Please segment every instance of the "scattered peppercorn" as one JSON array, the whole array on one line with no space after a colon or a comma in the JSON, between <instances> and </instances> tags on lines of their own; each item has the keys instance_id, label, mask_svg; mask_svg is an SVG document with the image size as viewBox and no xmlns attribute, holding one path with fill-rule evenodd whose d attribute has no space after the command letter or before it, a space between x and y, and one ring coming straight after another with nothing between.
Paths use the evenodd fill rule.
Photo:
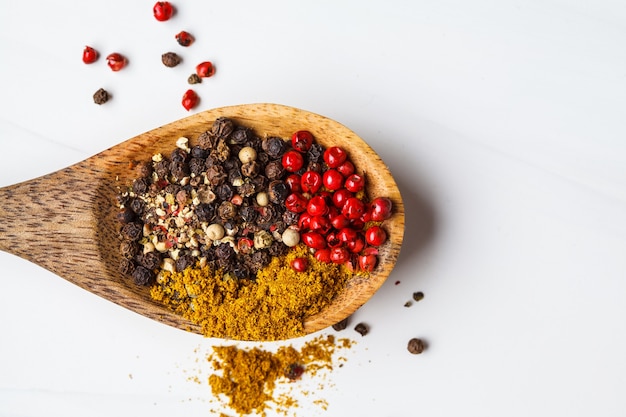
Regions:
<instances>
[{"instance_id":1,"label":"scattered peppercorn","mask_svg":"<svg viewBox=\"0 0 626 417\"><path fill-rule=\"evenodd\" d=\"M182 31L175 35L175 38L180 45L184 47L188 47L189 46L193 43L194 39L192 35L185 31Z\"/></svg>"},{"instance_id":2,"label":"scattered peppercorn","mask_svg":"<svg viewBox=\"0 0 626 417\"><path fill-rule=\"evenodd\" d=\"M422 340L418 338L413 338L409 340L407 347L408 351L413 354L420 354L425 350L426 346L423 340Z\"/></svg>"},{"instance_id":3,"label":"scattered peppercorn","mask_svg":"<svg viewBox=\"0 0 626 417\"><path fill-rule=\"evenodd\" d=\"M105 103L110 99L110 95L105 89L101 88L94 93L93 97L94 103L100 105Z\"/></svg>"},{"instance_id":4,"label":"scattered peppercorn","mask_svg":"<svg viewBox=\"0 0 626 417\"><path fill-rule=\"evenodd\" d=\"M349 323L349 317L342 320L337 323L336 323L331 327L336 331L341 331L346 329Z\"/></svg>"},{"instance_id":5,"label":"scattered peppercorn","mask_svg":"<svg viewBox=\"0 0 626 417\"><path fill-rule=\"evenodd\" d=\"M413 298L413 300L418 301L422 300L424 297L424 296L423 292L419 291L421 292L414 292L412 296Z\"/></svg>"},{"instance_id":6,"label":"scattered peppercorn","mask_svg":"<svg viewBox=\"0 0 626 417\"><path fill-rule=\"evenodd\" d=\"M292 381L300 378L304 372L305 371L304 367L300 364L296 363L291 363L293 364L289 364L285 370L285 376Z\"/></svg>"},{"instance_id":7,"label":"scattered peppercorn","mask_svg":"<svg viewBox=\"0 0 626 417\"><path fill-rule=\"evenodd\" d=\"M193 73L188 77L187 82L192 85L195 84L201 83L202 81L200 77L195 73Z\"/></svg>"},{"instance_id":8,"label":"scattered peppercorn","mask_svg":"<svg viewBox=\"0 0 626 417\"><path fill-rule=\"evenodd\" d=\"M180 56L173 52L168 52L163 54L162 53L161 60L162 58L162 63L167 67L174 67L178 65L182 60Z\"/></svg>"},{"instance_id":9,"label":"scattered peppercorn","mask_svg":"<svg viewBox=\"0 0 626 417\"><path fill-rule=\"evenodd\" d=\"M362 336L364 336L368 334L369 332L369 327L364 323L360 323L355 326L354 330L360 334Z\"/></svg>"},{"instance_id":10,"label":"scattered peppercorn","mask_svg":"<svg viewBox=\"0 0 626 417\"><path fill-rule=\"evenodd\" d=\"M404 307L410 307L412 306L412 302L410 300L406 302L405 301Z\"/></svg>"}]
</instances>

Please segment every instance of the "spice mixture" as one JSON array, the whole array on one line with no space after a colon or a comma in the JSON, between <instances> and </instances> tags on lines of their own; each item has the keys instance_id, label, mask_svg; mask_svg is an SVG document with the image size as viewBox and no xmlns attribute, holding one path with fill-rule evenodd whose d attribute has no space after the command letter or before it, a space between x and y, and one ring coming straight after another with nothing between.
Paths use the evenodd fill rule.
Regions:
<instances>
[{"instance_id":1,"label":"spice mixture","mask_svg":"<svg viewBox=\"0 0 626 417\"><path fill-rule=\"evenodd\" d=\"M217 373L210 375L208 382L214 395L226 397L230 408L240 415L255 413L265 417L267 408L272 408L283 414L299 405L289 393L280 396L275 394L275 390L280 383L288 383L307 376L315 376L319 370L332 370L334 355L338 349L351 347L353 343L348 339L337 339L332 335L318 337L307 342L299 350L290 345L280 347L274 352L257 347L245 349L234 346L215 346L208 359ZM320 404L325 408L325 402Z\"/></svg>"},{"instance_id":2,"label":"spice mixture","mask_svg":"<svg viewBox=\"0 0 626 417\"><path fill-rule=\"evenodd\" d=\"M132 277L137 285L151 286L151 296L201 327L206 336L261 340L283 339L303 335L303 320L324 309L354 274L368 275L377 265L377 247L387 240L383 222L392 215L390 199L380 197L368 201L364 192L365 180L349 160L347 152L339 147L322 148L308 131L297 131L289 141L276 137L259 138L251 129L237 125L227 118L220 118L191 145L188 138L180 138L169 155L157 154L138 168L139 175L130 188L119 194L121 231L121 272Z\"/></svg>"}]
</instances>

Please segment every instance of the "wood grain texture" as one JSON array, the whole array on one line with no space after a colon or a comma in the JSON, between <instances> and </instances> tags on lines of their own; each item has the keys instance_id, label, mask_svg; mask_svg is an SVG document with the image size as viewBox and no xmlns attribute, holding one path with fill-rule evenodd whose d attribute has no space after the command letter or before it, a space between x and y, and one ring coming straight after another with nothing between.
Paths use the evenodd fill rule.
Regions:
<instances>
[{"instance_id":1,"label":"wood grain texture","mask_svg":"<svg viewBox=\"0 0 626 417\"><path fill-rule=\"evenodd\" d=\"M147 288L139 288L117 271L120 260L116 197L120 190L129 186L137 175L132 167L136 162L150 159L153 154L174 150L176 140L182 136L189 138L192 145L200 134L209 129L214 120L219 117L228 117L240 124L254 129L258 135L288 138L296 130L310 130L322 146L340 145L346 148L359 173L365 173L368 185L368 196L388 196L394 202L394 215L383 224L390 238L380 249L379 266L368 278L353 278L330 306L322 312L305 320L305 332L311 333L327 327L349 316L368 300L380 287L391 272L397 260L404 235L404 208L400 192L388 168L375 152L351 130L328 118L295 108L272 104L250 104L213 109L190 116L139 135L72 166L44 176L0 189L0 199L5 202L0 207L0 249L28 260L93 293L142 315L181 329L199 333L199 327L181 318L150 298Z\"/></svg>"}]
</instances>

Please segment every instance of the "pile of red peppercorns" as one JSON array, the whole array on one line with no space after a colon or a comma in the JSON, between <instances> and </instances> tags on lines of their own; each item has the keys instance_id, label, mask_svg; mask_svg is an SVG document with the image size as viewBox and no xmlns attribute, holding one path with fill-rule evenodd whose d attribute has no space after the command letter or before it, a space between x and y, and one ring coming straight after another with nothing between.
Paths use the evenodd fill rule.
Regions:
<instances>
[{"instance_id":1,"label":"pile of red peppercorns","mask_svg":"<svg viewBox=\"0 0 626 417\"><path fill-rule=\"evenodd\" d=\"M202 78L207 78L215 75L215 67L211 61L204 61L196 66L195 71L188 79L188 84L196 84L201 82ZM174 14L175 9L171 3L166 1L159 1L154 4L153 9L153 14L156 20L161 22L169 20ZM124 68L128 63L128 58L117 52L109 54L106 58L107 64L111 70L117 72ZM183 95L181 102L182 106L188 111L197 106L199 99L198 94L192 89L188 89ZM100 55L96 49L90 46L85 46L82 59L85 64L91 64L97 61ZM185 31L181 31L174 36L179 45L186 47L190 46L194 40L193 36L189 33ZM173 51L162 55L163 64L169 67L173 67L179 64L181 60ZM99 89L94 96L94 102L97 104L104 104L110 97L108 92L103 89Z\"/></svg>"},{"instance_id":2,"label":"pile of red peppercorns","mask_svg":"<svg viewBox=\"0 0 626 417\"><path fill-rule=\"evenodd\" d=\"M308 131L297 131L292 136L291 141L292 149L284 153L281 160L283 168L290 173L286 180L291 192L285 199L286 210L299 214L298 225L303 243L314 251L314 256L319 262L344 264L354 270L371 271L377 266L378 247L387 241L387 234L380 223L392 216L392 201L386 197L376 197L368 203L363 197L366 181L364 176L356 173L354 164L349 160L347 152L339 146L332 146L323 151L324 169L316 170L309 166L303 171L306 164L305 158L314 141L313 135ZM307 269L305 258L297 258L291 265L293 269L300 272Z\"/></svg>"}]
</instances>

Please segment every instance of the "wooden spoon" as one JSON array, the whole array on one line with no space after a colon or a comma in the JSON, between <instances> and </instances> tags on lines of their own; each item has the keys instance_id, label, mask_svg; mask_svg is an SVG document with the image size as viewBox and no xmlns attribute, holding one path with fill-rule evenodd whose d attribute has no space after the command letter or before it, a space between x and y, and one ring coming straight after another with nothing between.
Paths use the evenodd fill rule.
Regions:
<instances>
[{"instance_id":1,"label":"wooden spoon","mask_svg":"<svg viewBox=\"0 0 626 417\"><path fill-rule=\"evenodd\" d=\"M137 161L147 161L156 153L172 151L177 139L183 136L189 138L192 145L200 134L208 130L217 117L227 117L239 124L252 128L260 136L268 135L289 138L296 130L310 130L322 146L340 145L348 150L351 159L359 169L366 173L368 196L388 196L394 203L394 215L384 223L390 239L380 248L379 265L368 278L352 278L346 287L325 310L306 319L304 326L306 333L312 333L339 322L354 312L378 290L392 270L398 257L404 233L404 208L399 190L387 167L375 152L351 130L328 118L295 108L272 104L252 104L219 108L202 112L144 133L74 165L47 175L0 189L0 249L35 263L88 291L142 315L184 330L200 333L200 327L184 319L150 298L148 288L137 286L117 270L120 260L116 197L121 189L126 189L138 175L132 167Z\"/></svg>"}]
</instances>

